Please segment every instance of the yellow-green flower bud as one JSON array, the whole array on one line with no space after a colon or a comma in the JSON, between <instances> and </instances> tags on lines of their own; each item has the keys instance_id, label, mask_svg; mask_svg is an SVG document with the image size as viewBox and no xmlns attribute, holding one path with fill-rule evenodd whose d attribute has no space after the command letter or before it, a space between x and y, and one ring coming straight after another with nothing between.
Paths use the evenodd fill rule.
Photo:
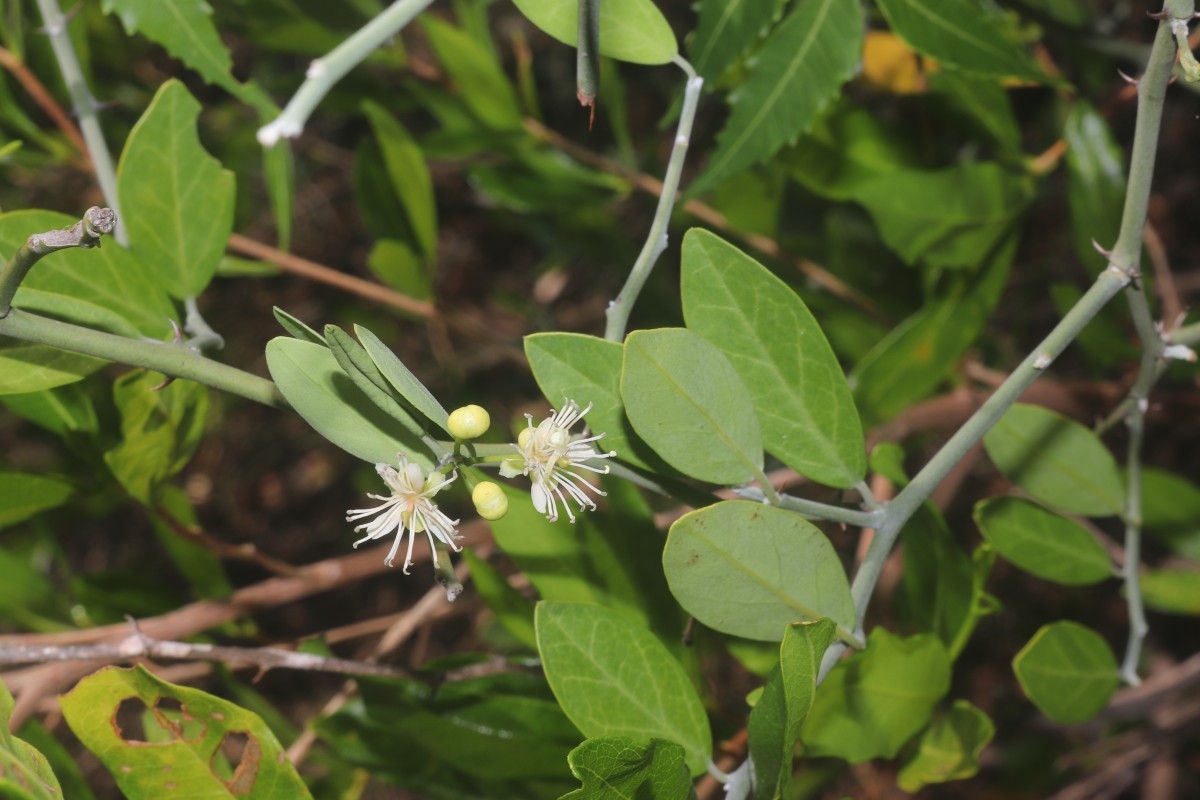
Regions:
<instances>
[{"instance_id":1,"label":"yellow-green flower bud","mask_svg":"<svg viewBox=\"0 0 1200 800\"><path fill-rule=\"evenodd\" d=\"M448 429L452 436L459 440L467 440L474 439L486 433L490 425L490 416L485 409L477 405L472 404L457 409L449 415L448 424Z\"/></svg>"},{"instance_id":2,"label":"yellow-green flower bud","mask_svg":"<svg viewBox=\"0 0 1200 800\"><path fill-rule=\"evenodd\" d=\"M484 481L476 485L472 492L472 500L478 514L486 520L497 520L503 517L508 511L508 498L500 486L490 481Z\"/></svg>"}]
</instances>

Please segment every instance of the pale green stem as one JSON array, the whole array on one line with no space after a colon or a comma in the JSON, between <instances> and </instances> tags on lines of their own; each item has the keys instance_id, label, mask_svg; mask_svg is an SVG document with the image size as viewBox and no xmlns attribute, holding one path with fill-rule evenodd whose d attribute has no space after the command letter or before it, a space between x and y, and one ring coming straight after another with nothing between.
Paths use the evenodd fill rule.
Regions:
<instances>
[{"instance_id":1,"label":"pale green stem","mask_svg":"<svg viewBox=\"0 0 1200 800\"><path fill-rule=\"evenodd\" d=\"M785 509L795 511L805 518L831 521L866 528L874 527L884 522L885 514L884 510L859 510L842 507L780 493L776 505ZM736 490L737 494L745 499L760 502L768 501L767 496L758 487L745 487Z\"/></svg>"},{"instance_id":2,"label":"pale green stem","mask_svg":"<svg viewBox=\"0 0 1200 800\"><path fill-rule=\"evenodd\" d=\"M1127 474L1126 526L1124 547L1125 559L1122 570L1129 616L1129 628L1126 651L1121 668L1121 678L1129 685L1136 686L1141 683L1138 672L1142 644L1148 631L1141 594L1139 577L1141 540L1142 490L1140 453L1143 441L1144 415L1136 403L1127 420L1129 431Z\"/></svg>"},{"instance_id":3,"label":"pale green stem","mask_svg":"<svg viewBox=\"0 0 1200 800\"><path fill-rule=\"evenodd\" d=\"M591 121L595 116L595 108L599 85L600 69L600 0L578 0L577 50L577 97L582 106L591 107Z\"/></svg>"},{"instance_id":4,"label":"pale green stem","mask_svg":"<svg viewBox=\"0 0 1200 800\"><path fill-rule=\"evenodd\" d=\"M672 61L688 75L680 117L660 197L647 239L620 293L607 309L606 339L617 342L623 341L631 310L660 255L667 247L667 229L678 190L683 164L685 160L703 81L686 60L677 55Z\"/></svg>"},{"instance_id":5,"label":"pale green stem","mask_svg":"<svg viewBox=\"0 0 1200 800\"><path fill-rule=\"evenodd\" d=\"M13 308L0 322L0 336L7 336L100 358L150 369L171 377L187 379L273 407L288 408L285 399L271 381L227 365L209 360L185 345L135 339L111 334L35 315Z\"/></svg>"},{"instance_id":6,"label":"pale green stem","mask_svg":"<svg viewBox=\"0 0 1200 800\"><path fill-rule=\"evenodd\" d=\"M102 235L113 232L117 219L111 209L91 207L79 221L69 228L31 235L22 246L0 270L0 319L8 314L14 297L21 283L32 267L44 256L62 249L98 247Z\"/></svg>"},{"instance_id":7,"label":"pale green stem","mask_svg":"<svg viewBox=\"0 0 1200 800\"><path fill-rule=\"evenodd\" d=\"M107 205L116 212L118 224L113 235L116 241L123 246L129 246L125 225L120 221L121 211L118 200L116 175L111 155L96 114L97 104L88 87L57 0L37 0L45 30L49 38L66 87L99 184Z\"/></svg>"},{"instance_id":8,"label":"pale green stem","mask_svg":"<svg viewBox=\"0 0 1200 800\"><path fill-rule=\"evenodd\" d=\"M398 0L326 55L313 61L307 70L306 79L279 116L257 132L257 138L264 147L271 147L282 138L293 138L299 135L312 112L337 82L429 6L433 0Z\"/></svg>"}]
</instances>

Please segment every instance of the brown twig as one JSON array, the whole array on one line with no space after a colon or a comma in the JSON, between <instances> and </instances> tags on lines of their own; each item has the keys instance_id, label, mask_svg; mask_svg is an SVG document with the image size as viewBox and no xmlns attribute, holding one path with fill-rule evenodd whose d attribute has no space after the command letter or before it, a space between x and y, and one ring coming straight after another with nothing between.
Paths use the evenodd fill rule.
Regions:
<instances>
[{"instance_id":1,"label":"brown twig","mask_svg":"<svg viewBox=\"0 0 1200 800\"><path fill-rule=\"evenodd\" d=\"M291 576L298 574L298 567L263 553L253 543L231 544L209 534L198 526L187 525L163 508L154 508L153 513L175 534L185 539L193 541L220 557L255 563L274 575Z\"/></svg>"},{"instance_id":2,"label":"brown twig","mask_svg":"<svg viewBox=\"0 0 1200 800\"><path fill-rule=\"evenodd\" d=\"M16 55L0 46L0 65L12 74L39 106L71 142L81 155L88 169L92 168L91 157L85 142L78 128L70 117L57 102L46 88Z\"/></svg>"}]
</instances>

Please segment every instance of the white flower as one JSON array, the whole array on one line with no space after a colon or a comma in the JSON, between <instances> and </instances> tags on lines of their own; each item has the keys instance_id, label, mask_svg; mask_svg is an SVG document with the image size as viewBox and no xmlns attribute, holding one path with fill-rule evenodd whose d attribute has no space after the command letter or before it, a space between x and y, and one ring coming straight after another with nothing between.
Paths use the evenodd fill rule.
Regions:
<instances>
[{"instance_id":1,"label":"white flower","mask_svg":"<svg viewBox=\"0 0 1200 800\"><path fill-rule=\"evenodd\" d=\"M516 447L521 456L501 463L501 474L508 478L520 474L530 476L532 483L532 500L537 511L546 515L551 522L558 519L558 505L560 501L571 522L576 521L566 494L579 504L580 511L597 508L595 502L586 494L585 489L602 496L604 492L589 484L574 468L607 475L609 466L597 467L584 462L616 456L615 452L598 452L592 445L605 435L571 435L570 428L592 408L591 404L582 409L575 401L564 399L564 406L534 428L532 416L527 414L528 427L521 431Z\"/></svg>"},{"instance_id":2,"label":"white flower","mask_svg":"<svg viewBox=\"0 0 1200 800\"><path fill-rule=\"evenodd\" d=\"M353 544L356 549L363 542L383 537L395 530L396 538L384 564L390 567L407 530L410 534L403 572L408 575L416 533L425 532L428 538L434 566L438 565L437 551L434 545L434 536L456 552L462 549L455 541L459 538L455 527L459 522L449 518L430 498L458 477L456 471L448 478L435 471L426 476L420 466L409 462L405 454L399 453L398 458L398 470L387 464L376 464L376 470L391 491L391 496L368 494L370 498L383 501L383 505L365 509L352 509L347 512L347 522L378 514L375 519L353 528L356 532L366 530L365 536Z\"/></svg>"}]
</instances>

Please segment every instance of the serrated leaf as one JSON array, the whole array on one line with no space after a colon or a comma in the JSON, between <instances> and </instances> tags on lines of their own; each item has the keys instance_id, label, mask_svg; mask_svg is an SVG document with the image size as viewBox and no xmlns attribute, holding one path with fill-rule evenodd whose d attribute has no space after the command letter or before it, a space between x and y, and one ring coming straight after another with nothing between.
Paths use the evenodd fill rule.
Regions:
<instances>
[{"instance_id":1,"label":"serrated leaf","mask_svg":"<svg viewBox=\"0 0 1200 800\"><path fill-rule=\"evenodd\" d=\"M730 96L731 114L705 169L688 190L689 197L703 193L731 175L763 161L807 131L820 111L837 95L843 83L850 79L860 56L864 26L861 4L842 0L806 0L776 28L752 60L748 79Z\"/></svg>"},{"instance_id":2,"label":"serrated leaf","mask_svg":"<svg viewBox=\"0 0 1200 800\"><path fill-rule=\"evenodd\" d=\"M1096 434L1078 423L1046 408L1018 403L1013 406L984 437L984 444L990 458L1003 474L1035 498L1053 507L1086 516L1100 517L1118 515L1124 512L1125 489L1114 458Z\"/></svg>"},{"instance_id":3,"label":"serrated leaf","mask_svg":"<svg viewBox=\"0 0 1200 800\"><path fill-rule=\"evenodd\" d=\"M0 797L11 798L15 800L55 800L62 797L62 790L45 756L30 744L14 736L10 730L10 720L14 707L13 699L4 683L0 680Z\"/></svg>"},{"instance_id":4,"label":"serrated leaf","mask_svg":"<svg viewBox=\"0 0 1200 800\"><path fill-rule=\"evenodd\" d=\"M274 735L258 716L234 704L196 689L173 685L158 678L141 666L130 669L107 667L86 678L59 700L64 717L79 740L102 761L126 796L132 798L169 797L184 791L194 798L311 798L309 792ZM123 703L138 702L148 710L147 738L156 737L152 747L122 730L116 714ZM243 744L242 755L231 774L222 775L218 770L221 748L228 738Z\"/></svg>"},{"instance_id":5,"label":"serrated leaf","mask_svg":"<svg viewBox=\"0 0 1200 800\"><path fill-rule=\"evenodd\" d=\"M725 501L681 516L671 527L662 562L672 593L688 613L715 630L751 639L780 641L790 623L828 617L842 627L842 635L855 627L855 614L846 574L838 556L825 534L795 513L750 501Z\"/></svg>"},{"instance_id":6,"label":"serrated leaf","mask_svg":"<svg viewBox=\"0 0 1200 800\"><path fill-rule=\"evenodd\" d=\"M702 773L711 754L711 733L704 709L686 673L662 643L647 630L621 614L599 606L545 601L538 604L535 617L539 648L547 680L566 715L587 737L627 736L643 743L657 737L683 745L687 767L693 776Z\"/></svg>"},{"instance_id":7,"label":"serrated leaf","mask_svg":"<svg viewBox=\"0 0 1200 800\"><path fill-rule=\"evenodd\" d=\"M743 381L723 353L697 334L684 329L658 329L631 333L625 342L620 393L633 428L668 464L699 480L732 485L747 483L761 474L763 464L762 438L758 420Z\"/></svg>"},{"instance_id":8,"label":"serrated leaf","mask_svg":"<svg viewBox=\"0 0 1200 800\"><path fill-rule=\"evenodd\" d=\"M1043 626L1013 660L1013 669L1026 695L1048 717L1064 724L1076 724L1089 720L1105 707L1119 683L1117 663L1105 640L1091 629L1073 622L1063 621Z\"/></svg>"},{"instance_id":9,"label":"serrated leaf","mask_svg":"<svg viewBox=\"0 0 1200 800\"><path fill-rule=\"evenodd\" d=\"M925 785L970 778L978 772L980 754L994 736L995 728L987 715L965 700L956 700L949 711L936 719L921 735L915 753L901 768L897 778L898 787L913 794Z\"/></svg>"},{"instance_id":10,"label":"serrated leaf","mask_svg":"<svg viewBox=\"0 0 1200 800\"><path fill-rule=\"evenodd\" d=\"M997 497L980 502L975 506L974 518L985 538L1000 555L1027 572L1064 585L1076 586L1097 583L1113 576L1113 567L1105 549L1091 533L1073 521L1033 503L1014 497Z\"/></svg>"},{"instance_id":11,"label":"serrated leaf","mask_svg":"<svg viewBox=\"0 0 1200 800\"><path fill-rule=\"evenodd\" d=\"M694 32L688 42L692 65L697 72L708 81L714 81L729 66L755 44L781 16L785 0L703 0L699 5L699 18Z\"/></svg>"},{"instance_id":12,"label":"serrated leaf","mask_svg":"<svg viewBox=\"0 0 1200 800\"><path fill-rule=\"evenodd\" d=\"M1043 83L1047 78L1030 55L1004 35L1004 24L998 13L978 0L876 0L893 31L917 51L943 63L972 73L997 77L1014 77Z\"/></svg>"},{"instance_id":13,"label":"serrated leaf","mask_svg":"<svg viewBox=\"0 0 1200 800\"><path fill-rule=\"evenodd\" d=\"M682 300L687 326L724 352L748 388L770 453L805 476L839 489L852 486L863 479L866 459L862 428L845 376L817 321L794 290L745 253L709 232L695 228L685 235L682 259Z\"/></svg>"},{"instance_id":14,"label":"serrated leaf","mask_svg":"<svg viewBox=\"0 0 1200 800\"><path fill-rule=\"evenodd\" d=\"M440 428L448 432L448 413L426 387L376 335L362 326L355 325L355 333L372 360L382 374L395 390L419 412Z\"/></svg>"},{"instance_id":15,"label":"serrated leaf","mask_svg":"<svg viewBox=\"0 0 1200 800\"><path fill-rule=\"evenodd\" d=\"M170 80L163 85L128 137L118 168L118 192L132 251L159 270L159 282L177 299L197 295L209 284L224 253L233 224L235 177L201 147L196 128L201 107L180 81Z\"/></svg>"},{"instance_id":16,"label":"serrated leaf","mask_svg":"<svg viewBox=\"0 0 1200 800\"><path fill-rule=\"evenodd\" d=\"M410 460L429 470L432 461L423 444L364 395L342 371L328 348L314 343L278 336L266 346L267 363L273 379L294 410L319 433L335 445L368 462L394 464L398 452L407 453Z\"/></svg>"},{"instance_id":17,"label":"serrated leaf","mask_svg":"<svg viewBox=\"0 0 1200 800\"><path fill-rule=\"evenodd\" d=\"M560 800L629 800L634 797L649 800L685 800L692 795L692 781L684 759L684 749L676 743L657 739L644 743L625 737L610 736L586 740L568 754L568 762L575 777L583 783L582 787L563 796Z\"/></svg>"},{"instance_id":18,"label":"serrated leaf","mask_svg":"<svg viewBox=\"0 0 1200 800\"><path fill-rule=\"evenodd\" d=\"M932 635L898 638L882 628L875 628L869 638L867 649L839 662L821 686L804 725L801 738L807 756L834 756L855 764L878 757L893 758L911 737L924 727L934 707L950 688L950 662L944 646Z\"/></svg>"},{"instance_id":19,"label":"serrated leaf","mask_svg":"<svg viewBox=\"0 0 1200 800\"><path fill-rule=\"evenodd\" d=\"M669 62L679 51L673 32L662 14L651 0L606 0L600 4L600 54L610 58L640 64L661 64ZM575 46L578 34L578 0L513 0L521 13L541 30L562 43Z\"/></svg>"},{"instance_id":20,"label":"serrated leaf","mask_svg":"<svg viewBox=\"0 0 1200 800\"><path fill-rule=\"evenodd\" d=\"M105 14L117 13L127 34L140 33L164 47L169 53L197 72L207 82L219 86L264 114L278 113L277 109L266 94L256 85L239 83L232 75L232 59L211 19L212 9L205 0L103 0L102 7Z\"/></svg>"}]
</instances>

